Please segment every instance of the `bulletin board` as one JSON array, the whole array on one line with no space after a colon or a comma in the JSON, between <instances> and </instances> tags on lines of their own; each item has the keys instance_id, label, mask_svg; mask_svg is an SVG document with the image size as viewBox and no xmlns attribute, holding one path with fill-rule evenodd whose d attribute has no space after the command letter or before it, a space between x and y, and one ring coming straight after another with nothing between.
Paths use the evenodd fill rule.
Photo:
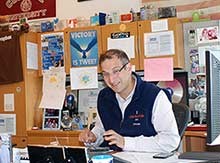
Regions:
<instances>
[{"instance_id":1,"label":"bulletin board","mask_svg":"<svg viewBox=\"0 0 220 163\"><path fill-rule=\"evenodd\" d=\"M206 87L205 54L205 50L208 48L214 49L220 46L219 35L219 31L215 36L215 31L219 30L219 21L217 20L213 20L211 21L206 21L186 23L183 24L184 39L185 61L185 68L187 72L188 70L188 79L189 101L189 105L191 110L198 110L200 113L200 119L202 123L202 120L206 119ZM206 38L204 31L209 31L210 35L212 33L214 34L212 37Z\"/></svg>"}]
</instances>

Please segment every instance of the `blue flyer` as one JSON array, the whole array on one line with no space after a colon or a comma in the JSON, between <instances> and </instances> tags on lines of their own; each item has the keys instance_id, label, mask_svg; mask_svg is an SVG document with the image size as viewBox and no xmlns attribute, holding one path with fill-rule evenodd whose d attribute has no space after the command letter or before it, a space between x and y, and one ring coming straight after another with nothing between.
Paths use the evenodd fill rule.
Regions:
<instances>
[{"instance_id":1,"label":"blue flyer","mask_svg":"<svg viewBox=\"0 0 220 163\"><path fill-rule=\"evenodd\" d=\"M61 33L57 33L45 34L41 35L41 41L42 59L42 69L45 70L49 70L50 67L63 67L64 65L64 37L62 31Z\"/></svg>"}]
</instances>

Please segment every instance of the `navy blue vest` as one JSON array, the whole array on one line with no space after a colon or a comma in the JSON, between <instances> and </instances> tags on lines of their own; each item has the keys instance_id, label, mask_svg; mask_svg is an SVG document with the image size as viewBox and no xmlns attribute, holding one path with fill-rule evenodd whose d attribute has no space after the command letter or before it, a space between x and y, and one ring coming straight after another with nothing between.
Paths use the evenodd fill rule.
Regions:
<instances>
[{"instance_id":1,"label":"navy blue vest","mask_svg":"<svg viewBox=\"0 0 220 163\"><path fill-rule=\"evenodd\" d=\"M122 121L122 114L117 101L115 94L111 89L107 87L100 91L98 98L98 111L105 130L109 130L111 129L123 136L133 137L142 135L147 136L155 136L156 132L151 122L152 112L153 105L156 97L160 90L161 89L153 84L143 81L140 77L133 73L137 79L137 83L134 94L131 101L128 105L125 111L124 119ZM110 147L114 150L120 150L117 146ZM108 142L104 142L101 146L108 146Z\"/></svg>"}]
</instances>

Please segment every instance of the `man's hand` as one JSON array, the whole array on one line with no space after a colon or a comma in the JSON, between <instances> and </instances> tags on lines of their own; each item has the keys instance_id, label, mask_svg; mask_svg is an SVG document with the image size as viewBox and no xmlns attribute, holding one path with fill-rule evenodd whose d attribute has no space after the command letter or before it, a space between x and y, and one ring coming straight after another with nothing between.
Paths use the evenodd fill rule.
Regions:
<instances>
[{"instance_id":1,"label":"man's hand","mask_svg":"<svg viewBox=\"0 0 220 163\"><path fill-rule=\"evenodd\" d=\"M114 144L121 148L125 147L124 146L124 137L120 135L114 131L113 130L109 130L105 132L104 135L103 134L105 140L109 142L109 145L114 145Z\"/></svg>"},{"instance_id":2,"label":"man's hand","mask_svg":"<svg viewBox=\"0 0 220 163\"><path fill-rule=\"evenodd\" d=\"M79 137L79 141L83 142L84 143L94 143L95 142L97 138L96 138L95 134L93 134L89 129L85 129L80 133Z\"/></svg>"}]
</instances>

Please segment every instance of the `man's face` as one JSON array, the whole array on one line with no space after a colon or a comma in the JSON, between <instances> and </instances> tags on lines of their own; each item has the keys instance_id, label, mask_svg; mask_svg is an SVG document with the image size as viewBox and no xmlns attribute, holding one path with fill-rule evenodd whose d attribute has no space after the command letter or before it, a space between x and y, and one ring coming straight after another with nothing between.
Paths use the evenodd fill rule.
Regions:
<instances>
[{"instance_id":1,"label":"man's face","mask_svg":"<svg viewBox=\"0 0 220 163\"><path fill-rule=\"evenodd\" d=\"M101 64L102 72L104 80L108 87L109 87L115 92L119 94L123 94L124 90L125 92L127 88L131 78L131 68L130 63L125 64L123 65L120 60L116 57L115 57L111 59L107 59Z\"/></svg>"}]
</instances>

